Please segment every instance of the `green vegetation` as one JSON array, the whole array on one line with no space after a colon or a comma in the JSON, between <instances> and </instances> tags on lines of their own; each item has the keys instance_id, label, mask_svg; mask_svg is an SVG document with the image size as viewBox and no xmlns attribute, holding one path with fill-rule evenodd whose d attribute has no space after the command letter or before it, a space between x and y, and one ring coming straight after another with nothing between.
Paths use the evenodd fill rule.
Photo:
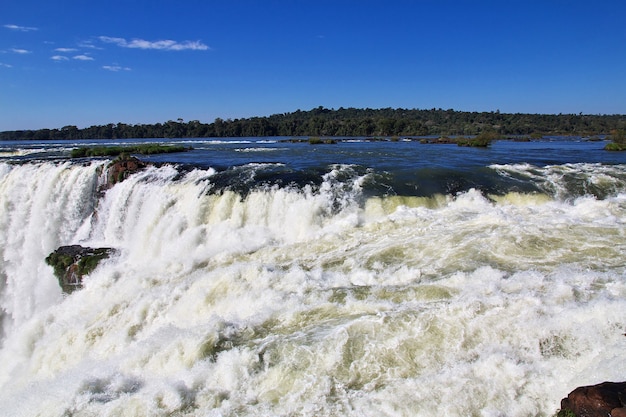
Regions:
<instances>
[{"instance_id":1,"label":"green vegetation","mask_svg":"<svg viewBox=\"0 0 626 417\"><path fill-rule=\"evenodd\" d=\"M615 130L611 132L610 140L612 138L612 142L606 145L604 149L611 151L626 151L626 130L621 129L619 130Z\"/></svg>"},{"instance_id":2,"label":"green vegetation","mask_svg":"<svg viewBox=\"0 0 626 417\"><path fill-rule=\"evenodd\" d=\"M66 274L67 269L75 262L72 254L64 253L59 253L55 251L48 256L45 260L47 264L53 267L55 276L59 279L60 286L62 277Z\"/></svg>"},{"instance_id":3,"label":"green vegetation","mask_svg":"<svg viewBox=\"0 0 626 417\"><path fill-rule=\"evenodd\" d=\"M146 155L164 153L182 152L192 149L179 145L140 144L142 145L122 146L106 146L84 147L73 149L71 152L71 157L76 158L102 156L116 156L133 153Z\"/></svg>"},{"instance_id":4,"label":"green vegetation","mask_svg":"<svg viewBox=\"0 0 626 417\"><path fill-rule=\"evenodd\" d=\"M110 256L114 250L110 248L87 248L77 245L71 246L64 246L51 253L45 260L47 264L53 267L54 273L58 280L60 286L65 293L70 293L81 287L82 281L82 277L91 273L96 267L100 261Z\"/></svg>"},{"instance_id":5,"label":"green vegetation","mask_svg":"<svg viewBox=\"0 0 626 417\"><path fill-rule=\"evenodd\" d=\"M334 139L330 138L323 139L319 137L311 137L308 139L308 143L312 145L325 144L335 144L338 142Z\"/></svg>"},{"instance_id":6,"label":"green vegetation","mask_svg":"<svg viewBox=\"0 0 626 417\"><path fill-rule=\"evenodd\" d=\"M577 417L575 413L572 411L568 409L560 409L555 416L556 417Z\"/></svg>"},{"instance_id":7,"label":"green vegetation","mask_svg":"<svg viewBox=\"0 0 626 417\"><path fill-rule=\"evenodd\" d=\"M358 137L465 136L474 136L491 131L501 135L532 135L537 138L546 135L565 135L590 136L598 134L604 135L614 130L626 130L626 115L599 115L565 114L552 115L490 112L466 112L438 109L423 110L417 109L362 109L350 108L328 109L320 106L311 110L276 114L266 117L255 117L243 119L225 120L218 118L212 123L203 123L197 120L185 122L181 119L164 123L130 125L122 123L95 126L79 129L75 126L66 126L59 129L49 129L0 132L0 140L95 139L221 137L248 137L271 136L294 137L335 137L339 136Z\"/></svg>"},{"instance_id":8,"label":"green vegetation","mask_svg":"<svg viewBox=\"0 0 626 417\"><path fill-rule=\"evenodd\" d=\"M87 254L79 256L75 254L55 251L45 258L47 264L53 267L56 276L60 277L64 275L69 267L75 263L76 263L77 267L75 271L77 275L81 276L90 274L102 259L108 258L112 250L108 248L96 248Z\"/></svg>"},{"instance_id":9,"label":"green vegetation","mask_svg":"<svg viewBox=\"0 0 626 417\"><path fill-rule=\"evenodd\" d=\"M621 144L613 142L607 144L604 149L610 151L626 151L626 144Z\"/></svg>"},{"instance_id":10,"label":"green vegetation","mask_svg":"<svg viewBox=\"0 0 626 417\"><path fill-rule=\"evenodd\" d=\"M77 264L77 273L82 276L90 274L96 267L100 261L109 257L111 252L110 248L96 248L91 255L81 257Z\"/></svg>"},{"instance_id":11,"label":"green vegetation","mask_svg":"<svg viewBox=\"0 0 626 417\"><path fill-rule=\"evenodd\" d=\"M451 137L444 135L437 138L424 138L420 139L420 143L425 144L454 144L465 147L486 147L490 146L492 141L505 138L504 136L492 131L485 131L473 137L459 136L461 137Z\"/></svg>"},{"instance_id":12,"label":"green vegetation","mask_svg":"<svg viewBox=\"0 0 626 417\"><path fill-rule=\"evenodd\" d=\"M494 132L490 131L485 131L473 138L462 138L457 140L457 146L474 147L488 147L491 143L493 141L501 138L501 136Z\"/></svg>"}]
</instances>

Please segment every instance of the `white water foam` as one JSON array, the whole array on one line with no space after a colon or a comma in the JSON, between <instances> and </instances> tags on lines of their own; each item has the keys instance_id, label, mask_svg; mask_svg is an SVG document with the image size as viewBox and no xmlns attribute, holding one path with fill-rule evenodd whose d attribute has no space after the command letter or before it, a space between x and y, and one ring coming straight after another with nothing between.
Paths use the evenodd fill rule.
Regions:
<instances>
[{"instance_id":1,"label":"white water foam","mask_svg":"<svg viewBox=\"0 0 626 417\"><path fill-rule=\"evenodd\" d=\"M0 272L4 286L0 295L2 310L4 331L8 333L13 324L21 324L35 312L46 308L60 300L60 291L48 267L42 261L48 254L62 243L70 240L85 220L92 212L99 165L73 166L66 164L49 164L14 166L0 163L0 193L2 200L0 207L0 254L3 263Z\"/></svg>"},{"instance_id":2,"label":"white water foam","mask_svg":"<svg viewBox=\"0 0 626 417\"><path fill-rule=\"evenodd\" d=\"M507 176L515 175L524 179L529 179L535 183L544 191L558 199L567 199L573 195L577 197L582 195L595 194L600 191L604 194L613 195L626 190L626 173L623 165L611 165L584 163L574 164L552 165L540 167L525 163L502 165L497 164L490 166L502 175Z\"/></svg>"},{"instance_id":3,"label":"white water foam","mask_svg":"<svg viewBox=\"0 0 626 417\"><path fill-rule=\"evenodd\" d=\"M575 386L622 378L626 300L626 195L619 194L600 200L588 196L565 202L534 195L510 195L493 202L474 190L455 197L371 199L362 207L358 204L361 178L339 182L350 166L338 166L326 176L320 192L282 188L252 190L245 198L233 192L210 194L213 170L195 170L180 178L173 167L150 168L116 185L97 201L98 163L86 166L44 163L9 167L0 163L2 278L2 306L8 328L0 354L0 407L7 415L42 416L73 415L180 415L429 416L434 414L499 416L553 415L561 399ZM85 288L63 298L44 257L60 244L115 247L120 251L85 278Z\"/></svg>"}]
</instances>

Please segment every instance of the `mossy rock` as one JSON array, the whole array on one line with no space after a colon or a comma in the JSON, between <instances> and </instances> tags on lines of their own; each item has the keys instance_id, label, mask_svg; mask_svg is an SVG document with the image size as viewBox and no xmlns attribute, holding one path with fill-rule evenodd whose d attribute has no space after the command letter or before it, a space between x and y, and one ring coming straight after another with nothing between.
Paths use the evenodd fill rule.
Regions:
<instances>
[{"instance_id":1,"label":"mossy rock","mask_svg":"<svg viewBox=\"0 0 626 417\"><path fill-rule=\"evenodd\" d=\"M108 188L124 180L134 173L142 170L149 165L135 157L125 153L123 153L107 166L107 182L104 188Z\"/></svg>"},{"instance_id":2,"label":"mossy rock","mask_svg":"<svg viewBox=\"0 0 626 417\"><path fill-rule=\"evenodd\" d=\"M82 280L83 276L88 275L96 268L100 261L107 258L116 251L112 248L90 248L79 245L71 245L69 246L62 246L53 252L45 259L47 264L53 267L55 275L63 292L68 294L78 289L82 288Z\"/></svg>"}]
</instances>

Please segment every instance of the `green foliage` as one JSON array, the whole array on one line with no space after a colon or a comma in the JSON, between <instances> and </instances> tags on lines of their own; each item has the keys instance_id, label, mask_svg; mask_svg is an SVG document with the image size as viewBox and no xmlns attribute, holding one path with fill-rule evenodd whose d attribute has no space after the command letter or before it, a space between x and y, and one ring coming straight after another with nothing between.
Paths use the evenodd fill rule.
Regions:
<instances>
[{"instance_id":1,"label":"green foliage","mask_svg":"<svg viewBox=\"0 0 626 417\"><path fill-rule=\"evenodd\" d=\"M568 409L560 409L555 416L556 417L577 417L575 413L572 411Z\"/></svg>"},{"instance_id":2,"label":"green foliage","mask_svg":"<svg viewBox=\"0 0 626 417\"><path fill-rule=\"evenodd\" d=\"M501 136L494 132L490 131L485 131L473 138L465 138L457 140L457 146L478 147L488 147L493 140L501 139Z\"/></svg>"},{"instance_id":3,"label":"green foliage","mask_svg":"<svg viewBox=\"0 0 626 417\"><path fill-rule=\"evenodd\" d=\"M503 138L503 136L494 131L491 131L487 130L489 131L484 131L479 134L475 139L477 139L481 141L491 141L501 139Z\"/></svg>"},{"instance_id":4,"label":"green foliage","mask_svg":"<svg viewBox=\"0 0 626 417\"><path fill-rule=\"evenodd\" d=\"M626 145L626 130L622 129L616 129L611 132L611 136L610 137L614 143L616 143L622 145Z\"/></svg>"},{"instance_id":5,"label":"green foliage","mask_svg":"<svg viewBox=\"0 0 626 417\"><path fill-rule=\"evenodd\" d=\"M89 275L96 267L100 261L104 259L109 257L111 250L108 248L98 248L93 250L91 254L81 257L77 264L78 268L77 273L82 276L83 275Z\"/></svg>"},{"instance_id":6,"label":"green foliage","mask_svg":"<svg viewBox=\"0 0 626 417\"><path fill-rule=\"evenodd\" d=\"M100 261L110 256L115 251L110 248L87 248L77 245L60 247L48 256L45 260L47 264L53 267L54 273L58 280L59 285L65 293L70 293L81 288L82 278L85 275L89 275L97 266Z\"/></svg>"},{"instance_id":7,"label":"green foliage","mask_svg":"<svg viewBox=\"0 0 626 417\"><path fill-rule=\"evenodd\" d=\"M45 258L46 263L51 266L52 266L55 274L60 280L64 276L68 268L75 262L74 258L71 254L61 253L55 251Z\"/></svg>"},{"instance_id":8,"label":"green foliage","mask_svg":"<svg viewBox=\"0 0 626 417\"><path fill-rule=\"evenodd\" d=\"M328 109L320 106L311 110L276 114L266 117L255 117L243 119L217 119L212 123L202 123L196 120L185 123L180 119L163 123L130 125L121 123L96 126L80 129L73 126L66 126L60 129L49 129L0 132L0 140L118 139L137 138L170 138L274 136L293 137L322 137L351 136L355 137L434 136L448 135L455 136L474 136L486 131L494 131L501 135L540 135L569 135L588 136L626 129L626 115L532 114L489 112L466 112L438 109L362 109L350 108Z\"/></svg>"},{"instance_id":9,"label":"green foliage","mask_svg":"<svg viewBox=\"0 0 626 417\"><path fill-rule=\"evenodd\" d=\"M313 145L324 144L335 144L338 142L334 139L330 138L323 139L319 137L310 137L308 141L310 145L311 144Z\"/></svg>"},{"instance_id":10,"label":"green foliage","mask_svg":"<svg viewBox=\"0 0 626 417\"><path fill-rule=\"evenodd\" d=\"M622 129L616 129L611 131L611 136L608 137L613 141L606 145L604 149L610 151L626 151L626 130Z\"/></svg>"},{"instance_id":11,"label":"green foliage","mask_svg":"<svg viewBox=\"0 0 626 417\"><path fill-rule=\"evenodd\" d=\"M71 157L75 158L105 156L121 156L133 153L147 155L163 153L183 152L192 149L179 145L142 144L141 145L121 146L100 146L75 148L71 152Z\"/></svg>"}]
</instances>

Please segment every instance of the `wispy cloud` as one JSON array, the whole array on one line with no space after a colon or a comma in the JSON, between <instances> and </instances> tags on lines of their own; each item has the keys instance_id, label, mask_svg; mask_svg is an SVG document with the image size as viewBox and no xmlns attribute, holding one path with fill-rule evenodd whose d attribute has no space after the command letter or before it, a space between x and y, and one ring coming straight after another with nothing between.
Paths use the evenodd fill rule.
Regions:
<instances>
[{"instance_id":1,"label":"wispy cloud","mask_svg":"<svg viewBox=\"0 0 626 417\"><path fill-rule=\"evenodd\" d=\"M103 68L103 69L114 72L125 71L131 71L131 68L127 67L123 67L118 65L106 65L101 67Z\"/></svg>"},{"instance_id":2,"label":"wispy cloud","mask_svg":"<svg viewBox=\"0 0 626 417\"><path fill-rule=\"evenodd\" d=\"M96 60L92 57L88 55L84 54L79 54L81 55L76 55L72 57L73 60L86 61L92 61ZM63 61L68 61L71 59L67 56L63 55L52 55L50 59L60 62Z\"/></svg>"},{"instance_id":3,"label":"wispy cloud","mask_svg":"<svg viewBox=\"0 0 626 417\"><path fill-rule=\"evenodd\" d=\"M87 61L93 61L94 59L93 57L83 54L79 55L77 55L72 58L76 60Z\"/></svg>"},{"instance_id":4,"label":"wispy cloud","mask_svg":"<svg viewBox=\"0 0 626 417\"><path fill-rule=\"evenodd\" d=\"M33 31L37 31L38 29L39 28L32 27L28 27L11 24L5 24L4 27L8 29L20 31L25 32Z\"/></svg>"},{"instance_id":5,"label":"wispy cloud","mask_svg":"<svg viewBox=\"0 0 626 417\"><path fill-rule=\"evenodd\" d=\"M167 40L149 41L141 39L133 39L129 41L124 38L111 37L105 36L100 36L99 38L101 42L114 44L120 47L129 48L151 50L149 49L156 50L178 51L189 50L207 50L211 48L199 41L186 41L180 42L172 40Z\"/></svg>"},{"instance_id":6,"label":"wispy cloud","mask_svg":"<svg viewBox=\"0 0 626 417\"><path fill-rule=\"evenodd\" d=\"M84 41L80 43L77 45L81 48L90 49L103 49L99 47L95 45L94 45L92 41Z\"/></svg>"},{"instance_id":7,"label":"wispy cloud","mask_svg":"<svg viewBox=\"0 0 626 417\"><path fill-rule=\"evenodd\" d=\"M101 36L100 35L99 40L105 43L111 43L116 44L119 46L125 46L128 44L127 43L126 39L122 38L111 37L105 36Z\"/></svg>"},{"instance_id":8,"label":"wispy cloud","mask_svg":"<svg viewBox=\"0 0 626 417\"><path fill-rule=\"evenodd\" d=\"M53 51L65 53L73 52L75 52L78 50L74 48L57 48Z\"/></svg>"},{"instance_id":9,"label":"wispy cloud","mask_svg":"<svg viewBox=\"0 0 626 417\"><path fill-rule=\"evenodd\" d=\"M17 54L28 54L32 52L30 51L25 49L11 48L10 51Z\"/></svg>"},{"instance_id":10,"label":"wispy cloud","mask_svg":"<svg viewBox=\"0 0 626 417\"><path fill-rule=\"evenodd\" d=\"M0 62L0 67L8 68L12 68L13 66L9 64L1 63Z\"/></svg>"}]
</instances>

